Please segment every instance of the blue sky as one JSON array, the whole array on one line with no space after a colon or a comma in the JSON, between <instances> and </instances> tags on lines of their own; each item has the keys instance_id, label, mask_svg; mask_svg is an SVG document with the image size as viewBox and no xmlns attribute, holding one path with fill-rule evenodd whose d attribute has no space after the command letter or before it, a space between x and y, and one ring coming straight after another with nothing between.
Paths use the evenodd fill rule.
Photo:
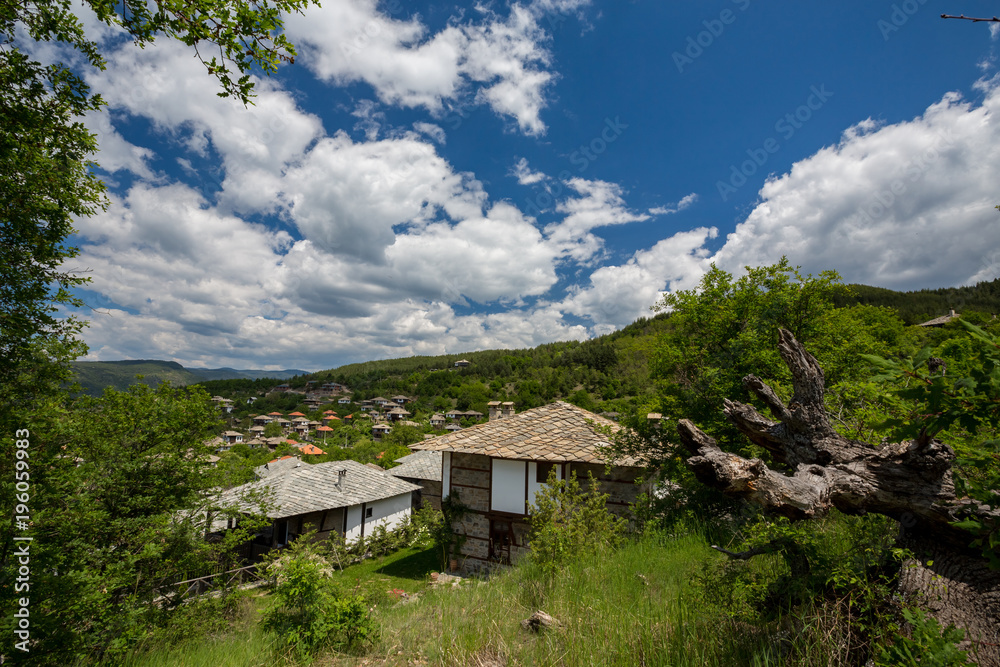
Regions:
<instances>
[{"instance_id":1,"label":"blue sky","mask_svg":"<svg viewBox=\"0 0 1000 667\"><path fill-rule=\"evenodd\" d=\"M78 222L81 255L71 264L93 278L84 295L90 359L161 358L191 366L318 369L369 359L529 345L605 334L646 314L664 291L694 287L712 261L733 272L786 257L807 272L835 269L847 280L904 290L965 284L1000 277L1000 194L1000 85L996 65L997 33L990 25L939 19L941 13L992 15L992 4L967 0L770 4L755 0L676 2L541 0L469 4L329 0L287 20L287 32L301 52L295 63L259 85L255 107L216 98L217 84L182 45L163 41L140 51L80 11L94 38L106 40L109 68L84 74L110 105L85 121L100 136L100 162L112 203L106 212Z\"/></svg>"}]
</instances>

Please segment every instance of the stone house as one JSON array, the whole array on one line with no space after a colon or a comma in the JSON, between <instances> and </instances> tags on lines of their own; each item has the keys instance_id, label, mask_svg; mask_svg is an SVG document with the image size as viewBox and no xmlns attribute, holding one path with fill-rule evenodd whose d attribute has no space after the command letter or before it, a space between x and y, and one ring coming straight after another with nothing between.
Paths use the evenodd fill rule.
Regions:
<instances>
[{"instance_id":1,"label":"stone house","mask_svg":"<svg viewBox=\"0 0 1000 667\"><path fill-rule=\"evenodd\" d=\"M565 402L554 403L522 412L491 410L491 421L411 445L413 450L442 452L441 495L446 498L453 489L470 511L452 528L465 539L461 547L460 569L467 573L479 572L500 564L513 562L527 551L529 505L553 471L559 479L566 479L572 473L584 480L592 473L601 492L609 494L608 507L617 514L628 515L637 495L644 489L635 483L643 471L639 461L627 458L608 469L601 449L611 443L601 428L614 432L621 428L617 423Z\"/></svg>"},{"instance_id":2,"label":"stone house","mask_svg":"<svg viewBox=\"0 0 1000 667\"><path fill-rule=\"evenodd\" d=\"M406 481L420 486L421 490L413 495L413 509L420 509L426 499L434 509L441 510L442 490L441 486L442 474L442 454L438 451L418 451L396 459L398 466L391 468L387 472Z\"/></svg>"},{"instance_id":3,"label":"stone house","mask_svg":"<svg viewBox=\"0 0 1000 667\"><path fill-rule=\"evenodd\" d=\"M255 538L254 543L263 549L282 547L310 530L317 530L317 539L324 539L336 532L349 543L370 534L373 527L381 525L390 531L411 514L413 492L420 492L420 487L381 471L350 460L311 464L304 463L296 457L283 457L255 469L258 480L223 492L217 503L251 511L245 500L249 491L265 492L270 501L266 516L272 520L272 524Z\"/></svg>"}]
</instances>

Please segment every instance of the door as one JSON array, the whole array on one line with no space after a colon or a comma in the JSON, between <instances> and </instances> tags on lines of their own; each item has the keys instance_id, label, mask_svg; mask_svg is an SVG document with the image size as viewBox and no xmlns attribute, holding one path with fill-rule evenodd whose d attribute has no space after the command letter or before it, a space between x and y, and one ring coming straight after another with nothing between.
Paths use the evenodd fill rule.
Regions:
<instances>
[{"instance_id":1,"label":"door","mask_svg":"<svg viewBox=\"0 0 1000 667\"><path fill-rule=\"evenodd\" d=\"M490 524L490 547L489 560L505 564L510 564L510 549L512 545L516 545L512 524L509 520L497 519L491 519Z\"/></svg>"}]
</instances>

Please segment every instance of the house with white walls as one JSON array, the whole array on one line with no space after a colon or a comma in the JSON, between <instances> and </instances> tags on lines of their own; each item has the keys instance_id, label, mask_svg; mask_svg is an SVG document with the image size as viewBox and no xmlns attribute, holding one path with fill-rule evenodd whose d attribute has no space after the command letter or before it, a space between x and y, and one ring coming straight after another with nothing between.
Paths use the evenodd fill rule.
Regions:
<instances>
[{"instance_id":1,"label":"house with white walls","mask_svg":"<svg viewBox=\"0 0 1000 667\"><path fill-rule=\"evenodd\" d=\"M629 458L617 461L609 469L603 449L611 444L610 435L622 427L617 423L565 402L557 402L516 414L512 406L493 402L490 406L490 421L410 445L413 450L442 452L441 498L456 490L460 501L469 508L468 513L453 525L454 532L463 537L459 569L468 573L482 571L495 565L513 562L527 551L529 507L552 473L558 479L566 479L573 473L582 481L592 474L601 493L609 494L607 503L610 511L620 515L628 515L637 496L644 488L635 483L644 471L639 460Z\"/></svg>"},{"instance_id":2,"label":"house with white walls","mask_svg":"<svg viewBox=\"0 0 1000 667\"><path fill-rule=\"evenodd\" d=\"M295 457L283 457L256 468L257 480L225 492L219 499L219 505L233 505L252 512L252 507L242 507L249 492L264 494L269 501L266 516L272 520L271 526L256 537L255 542L273 548L283 547L309 531L316 530L318 540L336 533L350 543L368 535L378 525L390 531L411 514L413 492L420 492L420 487L387 473L350 460L308 464Z\"/></svg>"}]
</instances>

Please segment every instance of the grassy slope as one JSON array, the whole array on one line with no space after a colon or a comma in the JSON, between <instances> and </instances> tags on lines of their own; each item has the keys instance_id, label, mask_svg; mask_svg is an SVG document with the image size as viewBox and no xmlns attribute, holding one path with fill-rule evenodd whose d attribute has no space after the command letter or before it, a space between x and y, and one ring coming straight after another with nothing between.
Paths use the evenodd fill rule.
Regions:
<instances>
[{"instance_id":1,"label":"grassy slope","mask_svg":"<svg viewBox=\"0 0 1000 667\"><path fill-rule=\"evenodd\" d=\"M374 602L373 612L382 632L378 642L360 655L322 654L314 665L603 665L705 665L764 664L769 645L756 633L738 628L703 604L699 590L692 583L705 564L722 558L697 534L672 539L647 537L613 552L572 563L550 582L533 567L517 567L498 573L488 581L469 579L460 586L430 587L427 582L436 562L430 549L410 549L351 567L340 574L346 587L362 590ZM135 656L128 665L239 667L286 663L273 652L271 640L256 627L254 609L235 620L229 632L198 638L171 649L158 649ZM540 608L562 622L559 630L537 635L524 631L519 623ZM412 603L397 603L387 592L396 587L419 595ZM755 567L774 567L765 557L755 562ZM258 598L256 609L267 602Z\"/></svg>"}]
</instances>

